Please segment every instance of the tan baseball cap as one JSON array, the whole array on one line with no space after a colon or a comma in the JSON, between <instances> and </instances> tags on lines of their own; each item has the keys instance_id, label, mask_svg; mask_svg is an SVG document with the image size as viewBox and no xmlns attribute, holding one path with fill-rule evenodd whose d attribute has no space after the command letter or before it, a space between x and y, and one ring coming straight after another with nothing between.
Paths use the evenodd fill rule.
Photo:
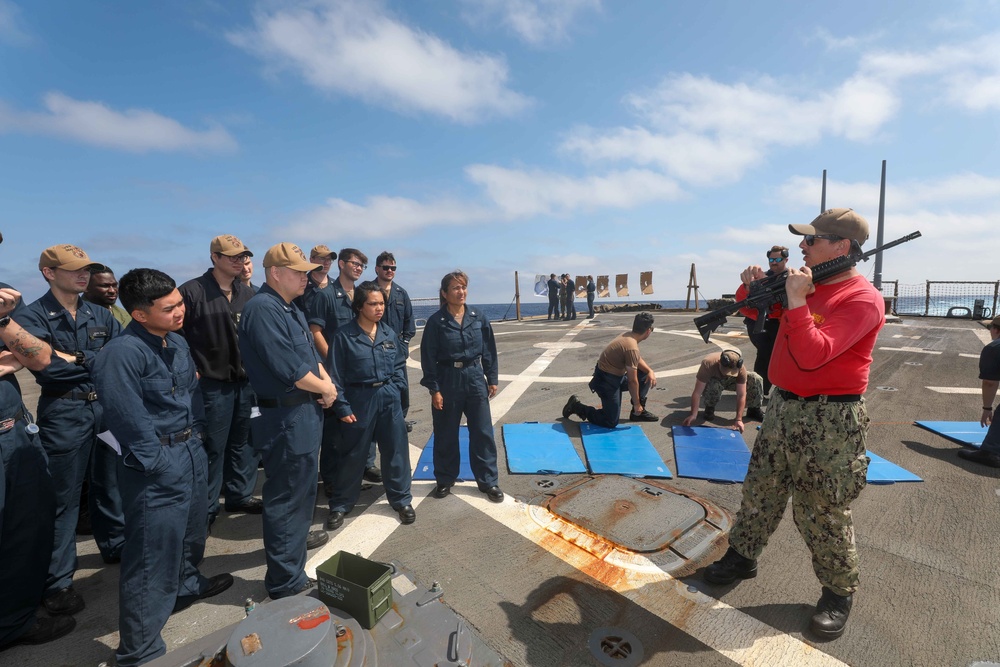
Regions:
<instances>
[{"instance_id":1,"label":"tan baseball cap","mask_svg":"<svg viewBox=\"0 0 1000 667\"><path fill-rule=\"evenodd\" d=\"M253 254L240 239L232 235L222 235L216 237L211 241L210 248L210 252L215 253L219 253L226 256L234 256L246 253L253 257Z\"/></svg>"},{"instance_id":2,"label":"tan baseball cap","mask_svg":"<svg viewBox=\"0 0 1000 667\"><path fill-rule=\"evenodd\" d=\"M789 229L793 234L802 235L834 235L843 238L855 240L861 245L869 238L869 223L860 215L849 208L834 208L823 212L808 225L795 224L789 224Z\"/></svg>"},{"instance_id":3,"label":"tan baseball cap","mask_svg":"<svg viewBox=\"0 0 1000 667\"><path fill-rule=\"evenodd\" d=\"M43 251L39 260L39 269L47 267L75 271L92 266L98 263L91 260L81 248L68 244L51 246Z\"/></svg>"},{"instance_id":4,"label":"tan baseball cap","mask_svg":"<svg viewBox=\"0 0 1000 667\"><path fill-rule=\"evenodd\" d=\"M330 248L326 245L317 245L310 251L310 259L331 257L335 257L336 253L330 250Z\"/></svg>"},{"instance_id":5,"label":"tan baseball cap","mask_svg":"<svg viewBox=\"0 0 1000 667\"><path fill-rule=\"evenodd\" d=\"M265 269L272 267L286 267L296 271L311 271L321 266L310 262L306 258L303 252L297 245L287 242L283 242L271 247L267 252L263 260L263 265Z\"/></svg>"}]
</instances>

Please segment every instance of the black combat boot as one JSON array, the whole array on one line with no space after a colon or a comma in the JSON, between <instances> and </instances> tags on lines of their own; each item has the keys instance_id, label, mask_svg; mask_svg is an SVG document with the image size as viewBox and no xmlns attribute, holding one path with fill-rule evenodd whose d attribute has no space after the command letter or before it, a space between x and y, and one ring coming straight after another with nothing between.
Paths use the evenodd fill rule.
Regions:
<instances>
[{"instance_id":1,"label":"black combat boot","mask_svg":"<svg viewBox=\"0 0 1000 667\"><path fill-rule=\"evenodd\" d=\"M708 566L705 571L704 578L708 583L723 585L732 583L738 579L749 579L757 576L757 560L746 558L737 552L730 546L724 556L718 561Z\"/></svg>"},{"instance_id":2,"label":"black combat boot","mask_svg":"<svg viewBox=\"0 0 1000 667\"><path fill-rule=\"evenodd\" d=\"M576 415L582 419L584 415L581 409L583 404L576 395L571 395L564 407L562 412L563 418L568 420L571 415Z\"/></svg>"},{"instance_id":3,"label":"black combat boot","mask_svg":"<svg viewBox=\"0 0 1000 667\"><path fill-rule=\"evenodd\" d=\"M823 587L821 597L816 606L816 612L812 617L810 627L811 632L819 638L824 639L836 639L843 634L852 606L852 595L842 596L835 593L827 587Z\"/></svg>"}]
</instances>

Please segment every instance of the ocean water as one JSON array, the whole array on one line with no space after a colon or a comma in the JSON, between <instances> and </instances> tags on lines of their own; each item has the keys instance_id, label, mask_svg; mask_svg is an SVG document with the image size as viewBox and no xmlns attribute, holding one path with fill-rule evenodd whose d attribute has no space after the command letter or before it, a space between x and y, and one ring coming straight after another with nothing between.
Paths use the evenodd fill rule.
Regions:
<instances>
[{"instance_id":1,"label":"ocean water","mask_svg":"<svg viewBox=\"0 0 1000 667\"><path fill-rule=\"evenodd\" d=\"M516 319L516 305L512 302L508 304L470 304L483 310L491 321L512 320ZM594 305L617 305L654 303L668 309L685 308L685 300L649 301L636 299L631 301L613 301L598 299ZM546 316L548 311L548 302L536 298L530 301L521 301L521 317ZM413 305L414 318L419 321L425 320L440 308L436 303L432 305L428 302L418 302ZM586 299L575 301L578 317L588 315ZM707 309L706 301L700 300L699 307L703 310Z\"/></svg>"}]
</instances>

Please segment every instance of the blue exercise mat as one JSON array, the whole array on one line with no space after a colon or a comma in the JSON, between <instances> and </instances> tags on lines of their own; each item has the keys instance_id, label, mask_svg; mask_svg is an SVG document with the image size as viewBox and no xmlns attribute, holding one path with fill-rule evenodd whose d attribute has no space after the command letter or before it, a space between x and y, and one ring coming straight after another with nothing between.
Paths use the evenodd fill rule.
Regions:
<instances>
[{"instance_id":1,"label":"blue exercise mat","mask_svg":"<svg viewBox=\"0 0 1000 667\"><path fill-rule=\"evenodd\" d=\"M981 446L989 427L982 427L979 422L926 421L915 421L917 425L956 442L978 448Z\"/></svg>"},{"instance_id":2,"label":"blue exercise mat","mask_svg":"<svg viewBox=\"0 0 1000 667\"><path fill-rule=\"evenodd\" d=\"M432 433L422 452L411 479L420 481L435 480L433 464L433 455L434 437ZM475 479L469 463L469 437L467 425L459 427L459 446L461 458L458 481L471 481Z\"/></svg>"},{"instance_id":3,"label":"blue exercise mat","mask_svg":"<svg viewBox=\"0 0 1000 667\"><path fill-rule=\"evenodd\" d=\"M502 430L509 471L513 474L546 474L583 473L588 470L581 460L564 428L563 424L522 423L520 424L504 424Z\"/></svg>"},{"instance_id":4,"label":"blue exercise mat","mask_svg":"<svg viewBox=\"0 0 1000 667\"><path fill-rule=\"evenodd\" d=\"M751 454L739 432L722 428L673 426L672 432L678 476L726 482L742 482L745 478Z\"/></svg>"},{"instance_id":5,"label":"blue exercise mat","mask_svg":"<svg viewBox=\"0 0 1000 667\"><path fill-rule=\"evenodd\" d=\"M867 482L871 484L890 484L896 482L923 482L922 478L887 460L868 450L867 451L870 461L867 472Z\"/></svg>"},{"instance_id":6,"label":"blue exercise mat","mask_svg":"<svg viewBox=\"0 0 1000 667\"><path fill-rule=\"evenodd\" d=\"M584 422L580 426L589 469L594 474L617 474L633 477L652 477L671 478L672 474L639 425L621 426L614 429L608 429Z\"/></svg>"}]
</instances>

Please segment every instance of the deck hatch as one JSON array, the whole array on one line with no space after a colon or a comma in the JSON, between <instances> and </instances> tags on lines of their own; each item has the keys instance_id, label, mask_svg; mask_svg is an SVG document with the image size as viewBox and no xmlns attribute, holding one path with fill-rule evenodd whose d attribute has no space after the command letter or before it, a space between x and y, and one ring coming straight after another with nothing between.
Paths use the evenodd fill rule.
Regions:
<instances>
[{"instance_id":1,"label":"deck hatch","mask_svg":"<svg viewBox=\"0 0 1000 667\"><path fill-rule=\"evenodd\" d=\"M609 475L599 477L550 499L548 509L565 520L628 550L641 553L663 550L706 518L705 508L693 500L649 484L645 480Z\"/></svg>"}]
</instances>

